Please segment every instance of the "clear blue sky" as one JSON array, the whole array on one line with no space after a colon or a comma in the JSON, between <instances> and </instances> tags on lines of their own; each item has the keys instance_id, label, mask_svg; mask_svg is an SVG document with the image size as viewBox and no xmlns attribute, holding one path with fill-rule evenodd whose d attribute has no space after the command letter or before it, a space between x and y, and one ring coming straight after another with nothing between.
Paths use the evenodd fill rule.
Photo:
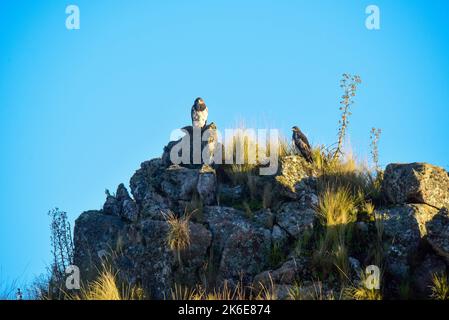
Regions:
<instances>
[{"instance_id":1,"label":"clear blue sky","mask_svg":"<svg viewBox=\"0 0 449 320\"><path fill-rule=\"evenodd\" d=\"M353 150L362 158L368 157L369 131L372 126L381 128L380 157L382 163L424 161L445 167L449 165L449 131L447 127L449 111L449 1L273 1L86 1L2 1L0 5L0 274L5 278L25 281L42 272L50 262L49 233L47 211L56 206L67 211L72 222L83 210L100 208L104 200L104 188L114 190L120 182L126 183L142 161L159 156L171 130L188 124L192 102L198 96L203 96L210 109L209 118L221 128L229 127L242 118L249 125L280 128L289 136L291 125L298 124L314 143L332 144L336 139L340 76L343 72L358 73L363 80L354 110L349 133ZM65 6L77 3L81 12L81 30L69 32L65 27ZM365 28L365 6L377 4L381 11L381 31L370 31Z\"/></svg>"}]
</instances>

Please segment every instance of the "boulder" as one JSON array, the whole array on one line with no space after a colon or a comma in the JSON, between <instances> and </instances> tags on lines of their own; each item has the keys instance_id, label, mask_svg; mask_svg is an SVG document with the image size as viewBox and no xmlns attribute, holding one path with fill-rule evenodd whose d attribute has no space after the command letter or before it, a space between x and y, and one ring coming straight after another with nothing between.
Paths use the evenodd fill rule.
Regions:
<instances>
[{"instance_id":1,"label":"boulder","mask_svg":"<svg viewBox=\"0 0 449 320\"><path fill-rule=\"evenodd\" d=\"M382 188L383 195L387 201L393 204L399 204L412 203L427 204L439 208L449 205L449 177L447 172L442 168L424 163L413 163L409 164L389 164L385 170Z\"/></svg>"},{"instance_id":2,"label":"boulder","mask_svg":"<svg viewBox=\"0 0 449 320\"><path fill-rule=\"evenodd\" d=\"M137 204L135 202L130 196L124 184L120 184L117 189L116 195L112 196L108 192L106 201L103 207L103 213L110 215L119 216L123 218L128 221L137 221L139 215L138 208Z\"/></svg>"},{"instance_id":3,"label":"boulder","mask_svg":"<svg viewBox=\"0 0 449 320\"><path fill-rule=\"evenodd\" d=\"M226 281L234 285L241 281L245 283L250 283L254 275L260 272L264 266L268 263L269 252L271 247L271 233L269 229L266 229L253 224L245 217L245 213L234 208L214 206L209 206L204 208L203 216L207 225L212 234L212 263L217 272L217 279L220 284Z\"/></svg>"},{"instance_id":4,"label":"boulder","mask_svg":"<svg viewBox=\"0 0 449 320\"><path fill-rule=\"evenodd\" d=\"M164 221L145 219L136 224L127 228L123 241L123 247L118 254L114 262L116 266L120 271L119 275L122 280L131 285L140 285L145 291L148 296L153 299L163 299L170 296L173 283L173 269L176 263L175 254L167 247L167 236L169 229L168 224Z\"/></svg>"},{"instance_id":5,"label":"boulder","mask_svg":"<svg viewBox=\"0 0 449 320\"><path fill-rule=\"evenodd\" d=\"M273 245L278 245L279 247L280 248L284 248L288 242L289 236L287 233L287 232L277 225L274 225L271 232L272 241Z\"/></svg>"},{"instance_id":6,"label":"boulder","mask_svg":"<svg viewBox=\"0 0 449 320\"><path fill-rule=\"evenodd\" d=\"M283 229L291 236L297 240L305 231L312 230L316 222L316 212L311 208L302 206L299 202L288 202L284 203L276 213L276 223Z\"/></svg>"},{"instance_id":7,"label":"boulder","mask_svg":"<svg viewBox=\"0 0 449 320\"><path fill-rule=\"evenodd\" d=\"M107 195L106 201L105 202L103 206L103 213L107 215L118 216L120 216L121 207L119 202L115 197L111 195Z\"/></svg>"},{"instance_id":8,"label":"boulder","mask_svg":"<svg viewBox=\"0 0 449 320\"><path fill-rule=\"evenodd\" d=\"M212 205L216 203L217 195L216 190L217 192L217 179L216 174L214 169L207 165L204 165L199 172L199 175L197 184L196 189L204 205Z\"/></svg>"},{"instance_id":9,"label":"boulder","mask_svg":"<svg viewBox=\"0 0 449 320\"><path fill-rule=\"evenodd\" d=\"M120 246L121 239L125 231L126 225L120 217L116 216L106 215L99 211L88 211L83 213L75 220L74 235L74 264L80 268L82 282L92 280L96 277L98 269L103 259L108 257L115 250Z\"/></svg>"},{"instance_id":10,"label":"boulder","mask_svg":"<svg viewBox=\"0 0 449 320\"><path fill-rule=\"evenodd\" d=\"M212 239L212 235L210 231L202 225L200 224L190 222L189 227L190 239L190 243L189 247L181 252L181 260L182 264L175 272L175 277L178 283L192 287L196 286L199 283L204 283L207 265L209 261L209 256L208 251L211 245Z\"/></svg>"},{"instance_id":11,"label":"boulder","mask_svg":"<svg viewBox=\"0 0 449 320\"><path fill-rule=\"evenodd\" d=\"M182 200L187 201L191 200L193 194L196 190L199 174L199 170L182 167L178 165L172 165L164 171L162 177L162 181L160 187L163 192L170 200L175 201Z\"/></svg>"},{"instance_id":12,"label":"boulder","mask_svg":"<svg viewBox=\"0 0 449 320\"><path fill-rule=\"evenodd\" d=\"M278 284L291 285L295 283L295 281L299 280L298 278L300 270L302 267L300 261L296 259L292 259L287 261L279 268L275 270L268 270L261 273L254 277L253 283L254 287L266 287L273 283Z\"/></svg>"},{"instance_id":13,"label":"boulder","mask_svg":"<svg viewBox=\"0 0 449 320\"><path fill-rule=\"evenodd\" d=\"M219 280L223 281L226 280L233 284L237 284L240 280L246 285L250 284L254 276L263 270L268 264L270 248L271 248L271 235L269 230L265 229L252 227L248 229L236 230L228 238L224 247L219 268Z\"/></svg>"},{"instance_id":14,"label":"boulder","mask_svg":"<svg viewBox=\"0 0 449 320\"><path fill-rule=\"evenodd\" d=\"M244 193L244 189L241 185L233 186L232 186L222 183L218 185L218 198L220 203L227 204L234 204L240 202L242 198Z\"/></svg>"},{"instance_id":15,"label":"boulder","mask_svg":"<svg viewBox=\"0 0 449 320\"><path fill-rule=\"evenodd\" d=\"M426 226L427 230L427 240L436 253L443 257L449 264L449 210L446 208L442 208L431 220L427 222Z\"/></svg>"},{"instance_id":16,"label":"boulder","mask_svg":"<svg viewBox=\"0 0 449 320\"><path fill-rule=\"evenodd\" d=\"M273 212L269 209L263 209L256 211L254 214L253 220L258 226L269 229L273 228L274 220L274 216Z\"/></svg>"},{"instance_id":17,"label":"boulder","mask_svg":"<svg viewBox=\"0 0 449 320\"><path fill-rule=\"evenodd\" d=\"M277 184L275 189L283 196L291 199L298 200L302 197L304 197L308 194L314 194L316 191L316 183L315 179L311 178L309 173L308 164L303 157L297 156L288 156L280 159L280 166L277 174L275 178Z\"/></svg>"},{"instance_id":18,"label":"boulder","mask_svg":"<svg viewBox=\"0 0 449 320\"><path fill-rule=\"evenodd\" d=\"M387 269L394 278L403 279L409 275L410 267L411 262L416 255L422 239L427 234L426 223L439 211L433 207L421 204L407 204L409 205L398 206L391 208L378 210L383 223L384 233L384 237L388 246L386 251Z\"/></svg>"},{"instance_id":19,"label":"boulder","mask_svg":"<svg viewBox=\"0 0 449 320\"><path fill-rule=\"evenodd\" d=\"M149 217L160 220L164 219L161 212L169 209L169 200L164 195L160 187L163 173L165 169L161 159L155 159L141 163L141 166L130 179L130 184L131 192L136 202L142 217Z\"/></svg>"},{"instance_id":20,"label":"boulder","mask_svg":"<svg viewBox=\"0 0 449 320\"><path fill-rule=\"evenodd\" d=\"M173 252L168 246L167 238L170 228L167 222L150 219L145 219L133 224L125 224L117 217L103 215L98 212L89 212L82 215L76 220L75 231L76 257L75 262L80 268L84 280L90 281L96 278L102 256L108 257L108 261L118 270L119 279L129 284L142 286L149 297L156 299L169 298L174 284L189 286L194 286L205 279L205 269L208 259L208 249L211 243L211 234L204 226L193 223L189 223L190 239L190 246L181 252L181 264L177 259L177 252Z\"/></svg>"}]
</instances>

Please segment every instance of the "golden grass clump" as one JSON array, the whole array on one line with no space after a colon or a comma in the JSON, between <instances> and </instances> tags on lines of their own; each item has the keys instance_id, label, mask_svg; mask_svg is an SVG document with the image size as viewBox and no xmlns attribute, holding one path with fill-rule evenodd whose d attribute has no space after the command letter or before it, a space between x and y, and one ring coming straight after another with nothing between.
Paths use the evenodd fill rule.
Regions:
<instances>
[{"instance_id":1,"label":"golden grass clump","mask_svg":"<svg viewBox=\"0 0 449 320\"><path fill-rule=\"evenodd\" d=\"M247 292L248 288L245 288L240 282L233 288L231 288L226 280L223 285L219 289L215 288L211 291L207 290L201 286L198 286L193 289L182 285L175 284L173 289L171 291L171 299L174 300L242 300L251 299L251 295Z\"/></svg>"},{"instance_id":2,"label":"golden grass clump","mask_svg":"<svg viewBox=\"0 0 449 320\"><path fill-rule=\"evenodd\" d=\"M177 254L178 262L181 263L181 258L180 253L184 250L190 246L190 235L189 224L191 215L185 213L183 216L179 217L171 211L168 211L168 213L164 215L167 222L169 226L169 230L167 234L167 243L170 249Z\"/></svg>"},{"instance_id":3,"label":"golden grass clump","mask_svg":"<svg viewBox=\"0 0 449 320\"><path fill-rule=\"evenodd\" d=\"M329 187L319 196L318 212L324 225L328 227L335 226L345 225L356 221L356 202L350 191L346 188L333 189Z\"/></svg>"},{"instance_id":4,"label":"golden grass clump","mask_svg":"<svg viewBox=\"0 0 449 320\"><path fill-rule=\"evenodd\" d=\"M70 299L75 300L141 300L145 297L143 291L140 287L134 286L124 286L122 287L117 284L116 275L111 269L104 266L97 279L87 285L87 287L82 287L80 291L79 295L67 297Z\"/></svg>"},{"instance_id":5,"label":"golden grass clump","mask_svg":"<svg viewBox=\"0 0 449 320\"><path fill-rule=\"evenodd\" d=\"M318 243L318 248L314 254L314 261L327 273L331 271L334 267L340 272L341 278L346 280L349 273L348 244L352 235L353 223L357 221L356 199L347 188L335 188L328 187L325 191L320 194L319 201L317 209L322 225L325 229L322 237Z\"/></svg>"},{"instance_id":6,"label":"golden grass clump","mask_svg":"<svg viewBox=\"0 0 449 320\"><path fill-rule=\"evenodd\" d=\"M366 274L362 272L360 275L360 280L358 285L351 286L344 289L344 295L346 299L355 300L382 300L382 294L380 289L370 288L366 287L367 278Z\"/></svg>"},{"instance_id":7,"label":"golden grass clump","mask_svg":"<svg viewBox=\"0 0 449 320\"><path fill-rule=\"evenodd\" d=\"M431 290L432 291L431 298L435 300L449 300L449 290L448 279L447 275L443 274L434 274L432 279L432 283Z\"/></svg>"}]
</instances>

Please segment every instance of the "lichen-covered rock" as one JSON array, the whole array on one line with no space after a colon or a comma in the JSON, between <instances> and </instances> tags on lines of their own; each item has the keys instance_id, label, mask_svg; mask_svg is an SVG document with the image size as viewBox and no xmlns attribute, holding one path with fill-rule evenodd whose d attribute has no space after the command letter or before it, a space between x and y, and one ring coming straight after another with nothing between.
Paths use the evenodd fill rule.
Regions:
<instances>
[{"instance_id":1,"label":"lichen-covered rock","mask_svg":"<svg viewBox=\"0 0 449 320\"><path fill-rule=\"evenodd\" d=\"M120 271L119 276L128 283L132 285L141 285L150 297L156 299L163 299L169 296L173 281L173 270L175 263L175 254L167 247L167 234L169 230L167 222L147 219L141 221L136 225L129 227L122 240L122 248L116 259L115 263Z\"/></svg>"},{"instance_id":2,"label":"lichen-covered rock","mask_svg":"<svg viewBox=\"0 0 449 320\"><path fill-rule=\"evenodd\" d=\"M307 193L315 193L315 186L311 183L309 171L307 162L301 156L288 156L281 158L278 173L275 178L277 185L277 189L281 195L291 199L298 200Z\"/></svg>"},{"instance_id":3,"label":"lichen-covered rock","mask_svg":"<svg viewBox=\"0 0 449 320\"><path fill-rule=\"evenodd\" d=\"M271 232L272 241L273 245L277 245L280 248L282 248L287 244L289 237L288 233L277 225L274 225Z\"/></svg>"},{"instance_id":4,"label":"lichen-covered rock","mask_svg":"<svg viewBox=\"0 0 449 320\"><path fill-rule=\"evenodd\" d=\"M226 280L233 284L237 284L240 280L245 284L251 283L253 277L267 266L268 262L271 245L271 235L269 230L260 228L252 228L237 230L230 235L225 244L219 268L219 280Z\"/></svg>"},{"instance_id":5,"label":"lichen-covered rock","mask_svg":"<svg viewBox=\"0 0 449 320\"><path fill-rule=\"evenodd\" d=\"M312 297L307 294L308 290L304 291L297 286L300 284L305 284L310 281L305 279L312 279L310 271L307 266L310 266L310 261L304 257L296 258L288 260L280 267L274 270L267 270L260 273L254 277L252 286L257 292L267 290L267 289L275 294L277 299L283 300L284 299L291 299L291 289L295 286L297 291L298 290L302 291L295 294L301 294L301 299L311 299Z\"/></svg>"},{"instance_id":6,"label":"lichen-covered rock","mask_svg":"<svg viewBox=\"0 0 449 320\"><path fill-rule=\"evenodd\" d=\"M261 227L269 229L273 228L274 220L274 213L269 209L262 209L257 211L255 211L253 219L254 223L255 223Z\"/></svg>"},{"instance_id":7,"label":"lichen-covered rock","mask_svg":"<svg viewBox=\"0 0 449 320\"><path fill-rule=\"evenodd\" d=\"M88 211L81 214L75 221L74 234L74 264L80 268L81 276L81 280L86 281L93 280L97 273L97 268L103 259L119 246L120 240L125 229L126 225L120 217L116 216L106 215L99 211Z\"/></svg>"},{"instance_id":8,"label":"lichen-covered rock","mask_svg":"<svg viewBox=\"0 0 449 320\"><path fill-rule=\"evenodd\" d=\"M162 192L160 186L162 178L165 168L161 160L162 159L154 159L142 163L140 169L137 170L130 180L130 184L131 192L137 204L140 211L140 215L143 217L150 217L155 219L164 220L163 216L161 212L169 209L169 201Z\"/></svg>"},{"instance_id":9,"label":"lichen-covered rock","mask_svg":"<svg viewBox=\"0 0 449 320\"><path fill-rule=\"evenodd\" d=\"M409 275L410 267L410 263L416 254L420 245L421 239L427 234L426 226L426 222L430 220L436 214L438 210L427 205L409 204L410 205L399 206L387 209L382 209L378 211L382 219L384 231L384 236L388 246L386 254L387 264L387 268L392 276L399 279L403 279Z\"/></svg>"},{"instance_id":10,"label":"lichen-covered rock","mask_svg":"<svg viewBox=\"0 0 449 320\"><path fill-rule=\"evenodd\" d=\"M245 212L230 207L214 206L205 206L203 212L204 220L209 229L212 233L214 241L214 257L221 257L221 253L223 250L228 237L231 234L237 230L247 229L251 228L249 222L245 217Z\"/></svg>"},{"instance_id":11,"label":"lichen-covered rock","mask_svg":"<svg viewBox=\"0 0 449 320\"><path fill-rule=\"evenodd\" d=\"M254 277L253 283L255 287L259 286L262 287L266 287L270 285L270 283L292 285L298 280L300 271L303 266L301 264L303 261L296 259L292 259L287 261L279 268L275 270L268 270L261 273Z\"/></svg>"},{"instance_id":12,"label":"lichen-covered rock","mask_svg":"<svg viewBox=\"0 0 449 320\"><path fill-rule=\"evenodd\" d=\"M107 215L100 211L89 211L82 213L75 223L74 239L75 249L74 263L80 268L82 281L91 281L95 279L105 259L119 271L119 278L132 285L142 286L150 297L157 299L163 299L169 296L174 282L192 287L204 280L205 276L205 268L209 259L208 250L211 244L211 233L201 224L189 223L190 245L186 249L181 251L181 263L176 259L177 254L169 248L167 239L169 226L165 221L146 219L139 221L129 219L131 223L126 223L121 216ZM118 203L123 202L125 210L127 206L134 206L128 201L132 201L124 186L120 186L114 198Z\"/></svg>"},{"instance_id":13,"label":"lichen-covered rock","mask_svg":"<svg viewBox=\"0 0 449 320\"><path fill-rule=\"evenodd\" d=\"M193 287L200 283L204 282L205 275L209 259L208 250L211 245L212 237L211 232L201 224L194 223L190 222L189 226L190 242L189 247L181 252L181 266L178 267L175 272L175 278L177 279L177 283Z\"/></svg>"},{"instance_id":14,"label":"lichen-covered rock","mask_svg":"<svg viewBox=\"0 0 449 320\"><path fill-rule=\"evenodd\" d=\"M243 186L239 185L235 186L230 186L230 185L222 183L218 185L218 198L220 203L235 203L240 202L242 198L244 193Z\"/></svg>"},{"instance_id":15,"label":"lichen-covered rock","mask_svg":"<svg viewBox=\"0 0 449 320\"><path fill-rule=\"evenodd\" d=\"M212 262L217 271L217 280L221 283L227 281L232 284L237 284L240 280L245 283L249 283L254 275L261 271L263 267L267 264L271 245L271 234L270 230L253 224L246 218L244 212L232 208L215 206L204 207L204 219L210 230L213 238L212 247Z\"/></svg>"},{"instance_id":16,"label":"lichen-covered rock","mask_svg":"<svg viewBox=\"0 0 449 320\"><path fill-rule=\"evenodd\" d=\"M439 208L449 205L449 177L447 172L442 168L424 163L413 163L409 164L389 164L385 170L382 190L386 200L393 204L417 203L430 205Z\"/></svg>"},{"instance_id":17,"label":"lichen-covered rock","mask_svg":"<svg viewBox=\"0 0 449 320\"><path fill-rule=\"evenodd\" d=\"M103 213L110 215L119 216L123 218L128 221L137 221L139 213L138 207L134 200L130 196L124 184L120 184L117 189L116 195L114 196L110 195L107 191L107 198L105 203L103 206Z\"/></svg>"},{"instance_id":18,"label":"lichen-covered rock","mask_svg":"<svg viewBox=\"0 0 449 320\"><path fill-rule=\"evenodd\" d=\"M200 170L196 189L204 205L212 205L216 203L217 195L216 193L217 189L217 179L215 171L212 167L205 165Z\"/></svg>"},{"instance_id":19,"label":"lichen-covered rock","mask_svg":"<svg viewBox=\"0 0 449 320\"><path fill-rule=\"evenodd\" d=\"M179 200L183 200L187 201L191 200L193 193L196 192L196 187L198 182L199 172L197 169L191 169L179 166L180 165L173 165L166 169L163 175L161 185L160 184L161 189L167 197L174 201Z\"/></svg>"},{"instance_id":20,"label":"lichen-covered rock","mask_svg":"<svg viewBox=\"0 0 449 320\"><path fill-rule=\"evenodd\" d=\"M121 207L119 202L115 197L111 195L107 195L106 201L105 202L103 206L103 213L107 215L118 216L120 216Z\"/></svg>"},{"instance_id":21,"label":"lichen-covered rock","mask_svg":"<svg viewBox=\"0 0 449 320\"><path fill-rule=\"evenodd\" d=\"M434 216L432 220L428 221L426 225L427 231L427 241L438 254L445 258L449 264L449 210L446 208L442 208L438 213L438 214Z\"/></svg>"},{"instance_id":22,"label":"lichen-covered rock","mask_svg":"<svg viewBox=\"0 0 449 320\"><path fill-rule=\"evenodd\" d=\"M297 239L307 231L312 230L316 221L316 213L313 209L306 207L302 206L299 202L287 202L280 207L276 214L276 223L283 229L291 236Z\"/></svg>"},{"instance_id":23,"label":"lichen-covered rock","mask_svg":"<svg viewBox=\"0 0 449 320\"><path fill-rule=\"evenodd\" d=\"M139 216L137 204L130 198L123 200L122 205L121 216L127 220L132 222L137 221Z\"/></svg>"}]
</instances>

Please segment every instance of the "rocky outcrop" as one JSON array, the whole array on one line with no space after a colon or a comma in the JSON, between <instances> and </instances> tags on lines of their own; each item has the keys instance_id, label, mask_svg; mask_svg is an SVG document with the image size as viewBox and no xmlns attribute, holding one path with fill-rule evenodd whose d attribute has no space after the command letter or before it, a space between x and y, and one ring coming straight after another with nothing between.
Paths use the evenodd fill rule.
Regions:
<instances>
[{"instance_id":1,"label":"rocky outcrop","mask_svg":"<svg viewBox=\"0 0 449 320\"><path fill-rule=\"evenodd\" d=\"M393 204L417 203L430 205L440 209L445 206L449 206L449 177L447 172L442 168L424 163L412 163L410 164L389 164L385 170L382 188L383 193L387 201Z\"/></svg>"},{"instance_id":2,"label":"rocky outcrop","mask_svg":"<svg viewBox=\"0 0 449 320\"><path fill-rule=\"evenodd\" d=\"M315 279L323 276L325 267L317 268L318 258L328 259L330 255L325 252L317 258L317 245L323 240L325 229L317 213L319 177L300 156L281 157L278 173L273 176L246 176L239 185L227 175L227 167L214 164L180 165L171 163L169 155L176 143L171 141L164 149L162 158L143 162L130 180L130 195L124 184L119 185L115 194L108 193L102 210L83 212L75 223L75 264L80 268L82 281L93 281L102 262L107 261L117 268L119 278L131 285L137 284L143 287L148 297L158 299L170 298L174 284L193 288L197 285L209 288L238 284L255 288L273 286L278 298L289 298L292 289L299 290L300 297L313 298L316 293ZM449 202L448 175L444 170L434 166L416 163L403 165L395 164L387 166L381 192L388 205L382 207L377 204L374 216L378 217L377 222L361 217L348 228L354 235L346 250L350 279L354 281L363 268L373 263L373 243L380 240L378 256L385 254L384 266L389 281L385 290L389 290L390 282L397 287L409 278L419 293L426 295L432 272L444 272L449 262L449 219L447 209L440 209ZM186 248L178 250L169 245L171 226L166 220L168 211L172 211L177 217L191 216L188 226L189 241ZM325 296L342 288L335 285L337 279L328 277L319 282Z\"/></svg>"}]
</instances>

